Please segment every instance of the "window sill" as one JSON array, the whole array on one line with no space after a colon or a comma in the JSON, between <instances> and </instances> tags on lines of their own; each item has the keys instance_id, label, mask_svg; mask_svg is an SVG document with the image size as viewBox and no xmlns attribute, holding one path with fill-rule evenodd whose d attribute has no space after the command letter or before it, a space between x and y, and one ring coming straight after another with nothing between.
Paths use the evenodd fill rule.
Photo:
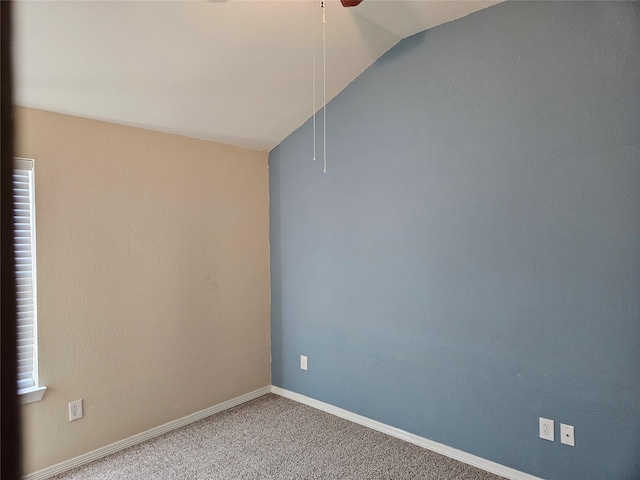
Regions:
<instances>
[{"instance_id":1,"label":"window sill","mask_svg":"<svg viewBox=\"0 0 640 480\"><path fill-rule=\"evenodd\" d=\"M32 403L40 401L43 397L47 386L40 386L38 387L31 387L18 390L18 395L20 404L25 404Z\"/></svg>"}]
</instances>

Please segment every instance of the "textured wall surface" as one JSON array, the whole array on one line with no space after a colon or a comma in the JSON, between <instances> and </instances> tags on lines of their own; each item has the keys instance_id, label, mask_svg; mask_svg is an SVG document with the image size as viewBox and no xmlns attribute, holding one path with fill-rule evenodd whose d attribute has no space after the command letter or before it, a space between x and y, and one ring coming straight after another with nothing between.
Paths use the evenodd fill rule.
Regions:
<instances>
[{"instance_id":1,"label":"textured wall surface","mask_svg":"<svg viewBox=\"0 0 640 480\"><path fill-rule=\"evenodd\" d=\"M640 72L640 4L628 2L507 2L404 40L371 67L327 106L328 174L322 175L322 161L313 162L311 121L270 152L270 178L273 384L320 400L548 480L640 479ZM556 420L556 443L538 439L538 416ZM576 447L559 443L559 423L575 425ZM308 371L299 370L300 354L308 355Z\"/></svg>"},{"instance_id":2,"label":"textured wall surface","mask_svg":"<svg viewBox=\"0 0 640 480\"><path fill-rule=\"evenodd\" d=\"M26 472L35 471L270 384L268 201L267 153L34 110L18 109L17 156L35 158L40 379L48 388L43 401L23 406ZM84 398L84 419L68 422L68 401Z\"/></svg>"}]
</instances>

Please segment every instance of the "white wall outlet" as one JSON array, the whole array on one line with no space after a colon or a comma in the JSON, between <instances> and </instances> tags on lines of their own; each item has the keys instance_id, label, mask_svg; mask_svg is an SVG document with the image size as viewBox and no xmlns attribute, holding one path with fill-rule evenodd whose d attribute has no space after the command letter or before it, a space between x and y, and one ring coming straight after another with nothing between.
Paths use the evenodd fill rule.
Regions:
<instances>
[{"instance_id":1,"label":"white wall outlet","mask_svg":"<svg viewBox=\"0 0 640 480\"><path fill-rule=\"evenodd\" d=\"M307 356L301 355L300 358L300 368L303 370L307 370Z\"/></svg>"},{"instance_id":2,"label":"white wall outlet","mask_svg":"<svg viewBox=\"0 0 640 480\"><path fill-rule=\"evenodd\" d=\"M561 422L560 429L561 439L561 443L567 445L571 446L575 446L574 426L563 424Z\"/></svg>"},{"instance_id":3,"label":"white wall outlet","mask_svg":"<svg viewBox=\"0 0 640 480\"><path fill-rule=\"evenodd\" d=\"M79 419L83 417L83 410L82 399L80 399L69 403L69 421L73 421Z\"/></svg>"},{"instance_id":4,"label":"white wall outlet","mask_svg":"<svg viewBox=\"0 0 640 480\"><path fill-rule=\"evenodd\" d=\"M551 441L554 441L554 420L547 419L540 416L539 421L539 434L540 438Z\"/></svg>"}]
</instances>

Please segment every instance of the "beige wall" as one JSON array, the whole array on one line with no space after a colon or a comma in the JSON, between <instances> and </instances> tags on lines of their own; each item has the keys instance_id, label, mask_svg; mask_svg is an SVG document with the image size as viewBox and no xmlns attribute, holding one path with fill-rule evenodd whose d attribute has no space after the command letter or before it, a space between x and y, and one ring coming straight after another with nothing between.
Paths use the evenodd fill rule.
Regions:
<instances>
[{"instance_id":1,"label":"beige wall","mask_svg":"<svg viewBox=\"0 0 640 480\"><path fill-rule=\"evenodd\" d=\"M268 153L30 109L17 109L17 156L35 158L40 383L48 387L44 400L23 407L26 474L38 470L270 384L268 188ZM68 422L68 401L84 398L84 419Z\"/></svg>"}]
</instances>

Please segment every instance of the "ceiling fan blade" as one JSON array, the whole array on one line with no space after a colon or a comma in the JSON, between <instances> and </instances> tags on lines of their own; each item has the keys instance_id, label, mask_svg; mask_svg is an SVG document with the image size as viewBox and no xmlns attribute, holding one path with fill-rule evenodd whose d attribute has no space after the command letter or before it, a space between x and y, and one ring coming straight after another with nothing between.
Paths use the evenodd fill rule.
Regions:
<instances>
[{"instance_id":1,"label":"ceiling fan blade","mask_svg":"<svg viewBox=\"0 0 640 480\"><path fill-rule=\"evenodd\" d=\"M345 7L353 7L358 5L364 0L341 0L342 5Z\"/></svg>"}]
</instances>

